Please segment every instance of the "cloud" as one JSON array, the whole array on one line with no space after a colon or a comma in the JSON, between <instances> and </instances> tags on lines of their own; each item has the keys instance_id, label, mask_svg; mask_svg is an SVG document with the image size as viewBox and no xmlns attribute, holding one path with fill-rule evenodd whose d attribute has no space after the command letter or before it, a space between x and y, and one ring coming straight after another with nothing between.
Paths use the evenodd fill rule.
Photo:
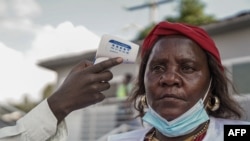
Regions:
<instances>
[{"instance_id":1,"label":"cloud","mask_svg":"<svg viewBox=\"0 0 250 141\"><path fill-rule=\"evenodd\" d=\"M34 32L40 26L35 25L32 20L32 18L34 18L41 14L42 12L41 7L37 4L35 0L1 0L0 3L0 15L1 21L0 26L1 30L12 30L10 31L16 30L14 31L18 30L26 32Z\"/></svg>"},{"instance_id":2,"label":"cloud","mask_svg":"<svg viewBox=\"0 0 250 141\"><path fill-rule=\"evenodd\" d=\"M60 24L56 27L49 25L44 26L41 30L36 36L32 44L32 49L27 52L27 56L28 56L32 59L37 60L50 58L55 57L62 55L67 55L81 53L85 51L94 50L98 48L99 40L100 40L99 36L96 35L83 26L75 26L70 22L67 22L67 21Z\"/></svg>"},{"instance_id":3,"label":"cloud","mask_svg":"<svg viewBox=\"0 0 250 141\"><path fill-rule=\"evenodd\" d=\"M71 55L75 53L79 54L85 51L93 50L97 49L99 42L99 37L84 27L82 26L75 26L69 22L64 22L55 27L48 25L43 27L36 35L32 44L32 49L26 52L27 53L22 53L10 48L0 41L0 62L1 66L0 75L0 83L1 87L0 92L0 102L20 102L26 93L32 100L37 100L41 98L41 94L46 85L51 82L56 83L56 72L37 66L36 64L39 59L47 59L51 57L53 58L62 55Z\"/></svg>"},{"instance_id":4,"label":"cloud","mask_svg":"<svg viewBox=\"0 0 250 141\"><path fill-rule=\"evenodd\" d=\"M41 27L39 26L34 24L30 19L26 18L21 18L23 19L10 19L1 21L0 25L0 29L6 31L8 31L23 32L24 34L27 33L35 34L38 30Z\"/></svg>"},{"instance_id":5,"label":"cloud","mask_svg":"<svg viewBox=\"0 0 250 141\"><path fill-rule=\"evenodd\" d=\"M26 94L33 100L39 100L41 97L41 92L47 83L54 82L55 82L55 73L38 67L35 65L27 61L22 53L16 51L8 47L4 44L0 42L0 62L1 66L0 75L0 87L1 85L0 94L0 101L4 103L5 102L20 102L20 101L24 95L25 94Z\"/></svg>"},{"instance_id":6,"label":"cloud","mask_svg":"<svg viewBox=\"0 0 250 141\"><path fill-rule=\"evenodd\" d=\"M41 9L39 5L37 4L35 0L4 0L0 3L4 6L1 6L2 10L0 11L2 16L0 25L2 29L14 31L34 32L38 27L33 23L32 18L36 17L41 14Z\"/></svg>"},{"instance_id":7,"label":"cloud","mask_svg":"<svg viewBox=\"0 0 250 141\"><path fill-rule=\"evenodd\" d=\"M37 18L42 12L41 8L37 3L35 0L0 0L0 32L0 37L1 41L5 43L6 45L16 49L22 51L26 50L30 48L31 41L34 36L37 32L41 26L33 22L33 18Z\"/></svg>"},{"instance_id":8,"label":"cloud","mask_svg":"<svg viewBox=\"0 0 250 141\"><path fill-rule=\"evenodd\" d=\"M4 17L6 15L7 11L7 5L5 1L1 0L0 3L0 17Z\"/></svg>"},{"instance_id":9,"label":"cloud","mask_svg":"<svg viewBox=\"0 0 250 141\"><path fill-rule=\"evenodd\" d=\"M41 14L42 11L41 8L38 3L34 0L1 0L0 3L1 6L0 7L1 8L0 12L0 16L3 17L7 17L24 18L32 18L37 16Z\"/></svg>"},{"instance_id":10,"label":"cloud","mask_svg":"<svg viewBox=\"0 0 250 141\"><path fill-rule=\"evenodd\" d=\"M34 17L41 14L41 9L39 5L37 4L35 0L12 0L13 10L15 12L16 16L21 17Z\"/></svg>"}]
</instances>

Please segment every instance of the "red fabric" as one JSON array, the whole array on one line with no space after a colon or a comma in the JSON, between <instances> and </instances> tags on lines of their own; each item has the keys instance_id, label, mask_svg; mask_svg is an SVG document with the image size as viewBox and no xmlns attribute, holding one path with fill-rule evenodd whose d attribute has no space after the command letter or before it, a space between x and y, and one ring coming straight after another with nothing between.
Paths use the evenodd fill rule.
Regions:
<instances>
[{"instance_id":1,"label":"red fabric","mask_svg":"<svg viewBox=\"0 0 250 141\"><path fill-rule=\"evenodd\" d=\"M193 140L196 141L202 141L206 134L206 132L205 132L199 136L195 139Z\"/></svg>"},{"instance_id":2,"label":"red fabric","mask_svg":"<svg viewBox=\"0 0 250 141\"><path fill-rule=\"evenodd\" d=\"M143 56L146 50L152 48L155 43L161 36L176 35L182 35L187 37L191 39L196 42L199 46L213 55L216 59L221 69L223 70L223 67L221 61L220 55L218 50L214 42L205 31L201 28L194 26L181 23L172 23L165 21L158 23L152 30L145 39L142 46L142 50L141 55Z\"/></svg>"}]
</instances>

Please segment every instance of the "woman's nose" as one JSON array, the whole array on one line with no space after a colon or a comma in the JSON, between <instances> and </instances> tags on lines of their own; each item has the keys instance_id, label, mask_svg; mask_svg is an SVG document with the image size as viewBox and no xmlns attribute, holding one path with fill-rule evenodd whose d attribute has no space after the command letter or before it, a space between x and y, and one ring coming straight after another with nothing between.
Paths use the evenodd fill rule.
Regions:
<instances>
[{"instance_id":1,"label":"woman's nose","mask_svg":"<svg viewBox=\"0 0 250 141\"><path fill-rule=\"evenodd\" d=\"M178 73L174 71L168 71L163 74L161 76L159 81L160 85L165 87L166 86L175 86L179 87L181 84L181 79Z\"/></svg>"}]
</instances>

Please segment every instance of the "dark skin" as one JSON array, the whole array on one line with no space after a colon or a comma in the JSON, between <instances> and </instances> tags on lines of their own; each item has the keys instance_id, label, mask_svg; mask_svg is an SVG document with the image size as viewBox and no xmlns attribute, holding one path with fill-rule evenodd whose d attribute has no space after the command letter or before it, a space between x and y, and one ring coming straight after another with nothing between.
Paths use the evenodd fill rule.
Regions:
<instances>
[{"instance_id":1,"label":"dark skin","mask_svg":"<svg viewBox=\"0 0 250 141\"><path fill-rule=\"evenodd\" d=\"M109 89L110 85L108 81L112 79L113 75L108 69L122 63L122 58L114 58L101 62L95 65L88 61L83 61L78 64L73 68L57 91L52 95L48 98L48 104L58 121L58 124L69 114L73 111L83 108L102 101L105 97L102 92L103 91Z\"/></svg>"},{"instance_id":2,"label":"dark skin","mask_svg":"<svg viewBox=\"0 0 250 141\"><path fill-rule=\"evenodd\" d=\"M194 105L199 99L203 99L209 84L210 78L210 74L206 56L204 52L198 45L194 43L190 40L184 37L178 36L169 36L161 38L157 41L153 48L148 61L145 73L144 80L145 87L147 100L148 104L160 115L169 121L175 119L184 113ZM176 137L172 138L164 136L160 132L156 131L156 136L159 140L164 141L168 141L183 140L192 135L196 134L204 125L200 125L196 130L189 134L184 136Z\"/></svg>"}]
</instances>

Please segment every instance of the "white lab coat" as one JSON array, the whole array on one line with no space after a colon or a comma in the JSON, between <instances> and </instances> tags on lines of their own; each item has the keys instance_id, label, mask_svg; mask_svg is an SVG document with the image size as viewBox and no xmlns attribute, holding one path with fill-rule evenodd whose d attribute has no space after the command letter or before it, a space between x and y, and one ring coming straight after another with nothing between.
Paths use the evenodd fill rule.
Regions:
<instances>
[{"instance_id":1,"label":"white lab coat","mask_svg":"<svg viewBox=\"0 0 250 141\"><path fill-rule=\"evenodd\" d=\"M59 141L66 141L67 134L67 130L66 125L64 121L62 122L57 126L57 120L56 118L50 109L46 99L28 113L25 116L18 120L15 126L10 126L0 129L0 141L49 141L47 140L54 141L52 140Z\"/></svg>"}]
</instances>

